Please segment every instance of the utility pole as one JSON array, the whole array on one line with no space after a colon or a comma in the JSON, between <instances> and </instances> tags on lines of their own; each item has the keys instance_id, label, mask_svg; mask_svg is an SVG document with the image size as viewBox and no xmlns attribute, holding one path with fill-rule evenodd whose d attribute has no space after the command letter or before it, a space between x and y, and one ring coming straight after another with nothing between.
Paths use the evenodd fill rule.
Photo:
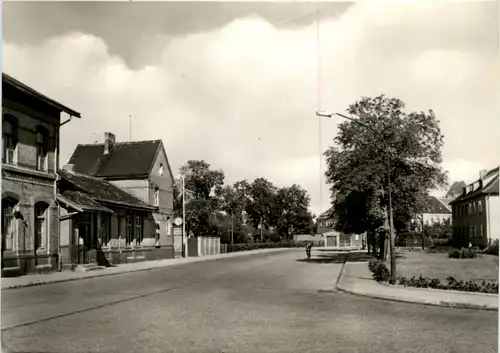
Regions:
<instances>
[{"instance_id":1,"label":"utility pole","mask_svg":"<svg viewBox=\"0 0 500 353\"><path fill-rule=\"evenodd\" d=\"M395 242L393 229L393 220L392 197L391 170L389 148L383 139L384 147L387 160L388 188L388 200L389 226L390 256L390 266L391 270L390 277L390 283L395 283L396 277L396 261L394 244ZM371 131L376 134L381 134L370 126L363 123L358 120L339 113L317 111L316 114L317 116L322 117L332 118L333 114L339 116L353 122L357 124L365 127Z\"/></svg>"},{"instance_id":2,"label":"utility pole","mask_svg":"<svg viewBox=\"0 0 500 353\"><path fill-rule=\"evenodd\" d=\"M182 239L184 250L184 257L188 257L188 252L186 232L186 227L185 206L185 178L183 174L182 176L182 215L183 219L182 226Z\"/></svg>"}]
</instances>

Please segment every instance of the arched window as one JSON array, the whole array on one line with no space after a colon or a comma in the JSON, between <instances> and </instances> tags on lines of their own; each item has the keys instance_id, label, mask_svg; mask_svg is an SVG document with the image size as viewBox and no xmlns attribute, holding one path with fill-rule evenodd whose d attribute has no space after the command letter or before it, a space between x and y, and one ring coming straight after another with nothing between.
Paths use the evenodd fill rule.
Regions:
<instances>
[{"instance_id":1,"label":"arched window","mask_svg":"<svg viewBox=\"0 0 500 353\"><path fill-rule=\"evenodd\" d=\"M43 250L48 251L48 224L49 222L48 217L48 213L49 205L44 202L40 202L35 205L35 240L34 244L35 246L35 250Z\"/></svg>"},{"instance_id":2,"label":"arched window","mask_svg":"<svg viewBox=\"0 0 500 353\"><path fill-rule=\"evenodd\" d=\"M17 145L18 139L17 133L18 125L17 120L14 116L10 115L3 116L2 131L3 137L2 135L3 147L2 162L9 164L15 164L16 162L15 153Z\"/></svg>"},{"instance_id":3,"label":"arched window","mask_svg":"<svg viewBox=\"0 0 500 353\"><path fill-rule=\"evenodd\" d=\"M46 171L47 169L47 155L48 151L47 144L47 137L48 135L47 130L43 127L37 127L37 141L36 139L37 145L37 170L42 171Z\"/></svg>"},{"instance_id":4,"label":"arched window","mask_svg":"<svg viewBox=\"0 0 500 353\"><path fill-rule=\"evenodd\" d=\"M2 251L4 250L11 251L15 250L16 241L17 233L17 227L18 223L15 214L18 201L10 197L2 199Z\"/></svg>"},{"instance_id":5,"label":"arched window","mask_svg":"<svg viewBox=\"0 0 500 353\"><path fill-rule=\"evenodd\" d=\"M159 171L159 175L162 176L163 176L164 172L164 168L163 164L160 164Z\"/></svg>"}]
</instances>

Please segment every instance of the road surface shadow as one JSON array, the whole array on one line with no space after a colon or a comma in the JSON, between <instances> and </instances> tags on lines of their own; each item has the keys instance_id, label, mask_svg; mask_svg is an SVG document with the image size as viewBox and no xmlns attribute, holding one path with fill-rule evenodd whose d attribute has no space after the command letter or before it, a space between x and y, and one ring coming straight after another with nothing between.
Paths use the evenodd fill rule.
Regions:
<instances>
[{"instance_id":1,"label":"road surface shadow","mask_svg":"<svg viewBox=\"0 0 500 353\"><path fill-rule=\"evenodd\" d=\"M373 259L375 259L376 258L371 255L366 253L350 253L349 257L347 262L368 262ZM401 254L396 254L396 259L403 258L405 258L405 256Z\"/></svg>"},{"instance_id":2,"label":"road surface shadow","mask_svg":"<svg viewBox=\"0 0 500 353\"><path fill-rule=\"evenodd\" d=\"M316 254L315 256L310 258L310 259L305 258L296 260L299 262L305 262L313 264L317 264L340 263L344 263L346 258L347 254Z\"/></svg>"}]
</instances>

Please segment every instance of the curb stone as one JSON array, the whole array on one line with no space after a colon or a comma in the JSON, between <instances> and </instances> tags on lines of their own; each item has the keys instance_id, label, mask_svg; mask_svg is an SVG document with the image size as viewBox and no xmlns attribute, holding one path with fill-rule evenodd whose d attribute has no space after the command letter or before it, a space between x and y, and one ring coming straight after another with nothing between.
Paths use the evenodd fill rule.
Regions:
<instances>
[{"instance_id":1,"label":"curb stone","mask_svg":"<svg viewBox=\"0 0 500 353\"><path fill-rule=\"evenodd\" d=\"M460 309L473 309L477 310L498 311L498 307L492 307L485 305L480 305L465 303L460 303L444 301L439 301L439 303L428 302L416 300L403 299L391 296L372 293L362 293L349 289L343 288L339 283L346 263L344 263L339 277L336 286L336 288L338 291L362 297L372 298L374 299L405 303L431 306L444 307L450 307ZM478 294L485 296L493 296L496 294L482 293L473 293ZM462 294L462 292L458 291L451 291L453 292ZM384 283L379 283L388 286L394 286ZM396 286L400 288L406 288L401 286ZM419 289L425 289L424 287Z\"/></svg>"},{"instance_id":2,"label":"curb stone","mask_svg":"<svg viewBox=\"0 0 500 353\"><path fill-rule=\"evenodd\" d=\"M462 294L466 293L470 295L484 296L487 297L497 297L498 299L498 294L491 293L473 292L469 292L454 290L447 290L432 288L420 288L407 286L397 285L393 285L386 283L382 282L378 282L381 284L390 287L403 288L412 290L413 289L424 289L428 291L439 293L443 293L444 292L449 293L453 293Z\"/></svg>"},{"instance_id":3,"label":"curb stone","mask_svg":"<svg viewBox=\"0 0 500 353\"><path fill-rule=\"evenodd\" d=\"M471 304L458 303L441 301L438 303L421 302L416 300L414 301L397 298L387 296L383 296L372 294L361 293L346 289L345 288L337 287L338 291L362 297L388 301L420 305L440 307L445 307L461 309L472 309L477 310L496 311L499 309L490 307Z\"/></svg>"},{"instance_id":4,"label":"curb stone","mask_svg":"<svg viewBox=\"0 0 500 353\"><path fill-rule=\"evenodd\" d=\"M348 261L349 255L350 255L350 251L348 251L346 255L340 271L335 284L335 290L339 290L338 285L341 278L343 274L345 266Z\"/></svg>"},{"instance_id":5,"label":"curb stone","mask_svg":"<svg viewBox=\"0 0 500 353\"><path fill-rule=\"evenodd\" d=\"M6 287L1 288L1 290L8 290L56 283L60 283L102 277L112 276L136 272L140 272L164 268L167 267L172 267L179 266L191 263L196 263L230 258L237 257L248 256L256 254L260 254L278 252L295 249L295 248L276 248L274 249L261 249L253 252L247 251L236 252L225 254L231 256L220 256L216 255L208 256L193 257L194 260L175 263L171 263L167 262L158 266L153 266L144 268L128 269L121 272L107 273L93 273L90 275L82 275L75 277L56 279L50 279L22 284L16 284ZM171 261L176 259L167 259ZM237 255L229 255L231 254L239 254ZM155 262L149 261L153 264ZM223 253L218 255L224 255Z\"/></svg>"}]
</instances>

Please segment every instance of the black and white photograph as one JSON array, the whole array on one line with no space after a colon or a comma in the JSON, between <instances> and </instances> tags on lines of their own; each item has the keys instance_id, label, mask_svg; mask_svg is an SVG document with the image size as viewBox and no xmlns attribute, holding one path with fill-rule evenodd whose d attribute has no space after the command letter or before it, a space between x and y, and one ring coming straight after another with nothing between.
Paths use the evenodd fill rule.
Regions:
<instances>
[{"instance_id":1,"label":"black and white photograph","mask_svg":"<svg viewBox=\"0 0 500 353\"><path fill-rule=\"evenodd\" d=\"M500 201L499 192L500 138L500 4L496 1L423 0L297 1L9 1L2 2L1 352L10 353L338 353L495 353L498 349Z\"/></svg>"}]
</instances>

